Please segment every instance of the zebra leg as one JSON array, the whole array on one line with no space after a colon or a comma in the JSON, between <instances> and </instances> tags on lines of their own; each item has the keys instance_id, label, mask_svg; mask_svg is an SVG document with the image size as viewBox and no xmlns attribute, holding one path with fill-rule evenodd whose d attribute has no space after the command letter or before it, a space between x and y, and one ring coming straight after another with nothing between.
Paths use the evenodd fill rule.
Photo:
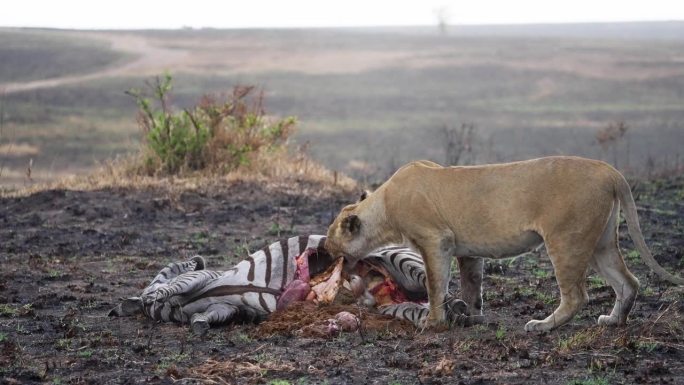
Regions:
<instances>
[{"instance_id":1,"label":"zebra leg","mask_svg":"<svg viewBox=\"0 0 684 385\"><path fill-rule=\"evenodd\" d=\"M387 305L378 308L378 310L381 314L388 315L401 320L407 320L413 323L417 327L422 327L427 320L430 310L428 304L421 304L413 302L403 302L403 303Z\"/></svg>"},{"instance_id":2,"label":"zebra leg","mask_svg":"<svg viewBox=\"0 0 684 385\"><path fill-rule=\"evenodd\" d=\"M204 270L206 265L203 257L197 255L187 261L170 263L160 271L143 291L141 297L145 298L162 286L168 283L178 276L191 271L195 271Z\"/></svg>"},{"instance_id":3,"label":"zebra leg","mask_svg":"<svg viewBox=\"0 0 684 385\"><path fill-rule=\"evenodd\" d=\"M238 313L238 307L224 303L213 303L202 313L196 313L192 315L190 323L193 333L200 336L206 334L211 325L226 323Z\"/></svg>"},{"instance_id":4,"label":"zebra leg","mask_svg":"<svg viewBox=\"0 0 684 385\"><path fill-rule=\"evenodd\" d=\"M130 316L139 313L143 312L143 303L141 297L132 297L125 299L114 308L109 311L108 316L112 316L121 317Z\"/></svg>"},{"instance_id":5,"label":"zebra leg","mask_svg":"<svg viewBox=\"0 0 684 385\"><path fill-rule=\"evenodd\" d=\"M460 273L460 280L463 299L468 306L467 313L469 315L482 315L482 306L483 302L482 297L482 290L483 268L484 264L482 258L476 257L457 257Z\"/></svg>"},{"instance_id":6,"label":"zebra leg","mask_svg":"<svg viewBox=\"0 0 684 385\"><path fill-rule=\"evenodd\" d=\"M206 265L203 257L196 255L187 261L170 263L159 272L152 281L152 283L165 283L182 274L191 271L195 271L204 270Z\"/></svg>"},{"instance_id":7,"label":"zebra leg","mask_svg":"<svg viewBox=\"0 0 684 385\"><path fill-rule=\"evenodd\" d=\"M447 318L450 325L470 326L484 323L484 315L467 315L468 308L467 304L462 300L455 297L452 293L448 293L445 302L445 306Z\"/></svg>"},{"instance_id":8,"label":"zebra leg","mask_svg":"<svg viewBox=\"0 0 684 385\"><path fill-rule=\"evenodd\" d=\"M414 302L405 302L403 303L387 305L379 308L378 309L381 314L390 315L398 319L407 320L411 322L417 327L422 327L426 321L430 311L428 305ZM445 305L447 319L450 324L457 324L469 325L473 323L480 323L465 315L467 306L464 301L456 298L452 295L448 293Z\"/></svg>"},{"instance_id":9,"label":"zebra leg","mask_svg":"<svg viewBox=\"0 0 684 385\"><path fill-rule=\"evenodd\" d=\"M143 298L143 302L147 304L157 301L163 302L169 299L173 305L182 305L181 295L191 293L204 288L209 283L220 276L220 272L209 270L202 270L200 271L193 271L184 273L176 277L167 283L156 287L155 290L144 293Z\"/></svg>"},{"instance_id":10,"label":"zebra leg","mask_svg":"<svg viewBox=\"0 0 684 385\"><path fill-rule=\"evenodd\" d=\"M390 315L398 319L407 320L411 322L417 327L422 327L424 326L430 311L428 305L414 302L406 302L402 303L387 305L377 309L381 314ZM450 325L457 324L467 326L484 322L482 316L465 316L467 306L464 301L456 298L452 295L448 293L445 306L447 319Z\"/></svg>"}]
</instances>

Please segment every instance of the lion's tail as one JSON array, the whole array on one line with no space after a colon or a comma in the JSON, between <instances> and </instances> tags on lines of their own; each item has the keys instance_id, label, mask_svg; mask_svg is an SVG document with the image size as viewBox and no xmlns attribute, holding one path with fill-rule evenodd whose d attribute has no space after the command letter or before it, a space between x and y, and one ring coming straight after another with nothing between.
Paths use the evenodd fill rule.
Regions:
<instances>
[{"instance_id":1,"label":"lion's tail","mask_svg":"<svg viewBox=\"0 0 684 385\"><path fill-rule=\"evenodd\" d=\"M617 196L623 208L627 224L629 234L641 256L642 260L655 272L662 278L676 284L684 285L684 279L676 276L665 270L654 258L646 244L639 224L636 206L631 191L629 184L621 174L617 173L616 182L616 186Z\"/></svg>"}]
</instances>

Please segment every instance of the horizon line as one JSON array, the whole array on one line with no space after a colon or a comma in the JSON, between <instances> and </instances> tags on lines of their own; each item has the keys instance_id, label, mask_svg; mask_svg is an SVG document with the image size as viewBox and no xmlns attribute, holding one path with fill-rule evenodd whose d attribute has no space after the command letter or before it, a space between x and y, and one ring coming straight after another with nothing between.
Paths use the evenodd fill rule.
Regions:
<instances>
[{"instance_id":1,"label":"horizon line","mask_svg":"<svg viewBox=\"0 0 684 385\"><path fill-rule=\"evenodd\" d=\"M333 29L370 29L393 28L439 28L437 23L430 24L355 25L319 26L285 26L239 26L235 27L223 26L219 27L209 26L197 26L183 25L176 27L66 27L34 26L0 25L0 29L24 29L47 30L76 31L167 31L190 30L272 30ZM571 21L525 22L491 23L447 23L445 27L510 27L543 26L584 25L629 24L666 23L684 23L684 19L654 19L652 20L630 20L608 21Z\"/></svg>"}]
</instances>

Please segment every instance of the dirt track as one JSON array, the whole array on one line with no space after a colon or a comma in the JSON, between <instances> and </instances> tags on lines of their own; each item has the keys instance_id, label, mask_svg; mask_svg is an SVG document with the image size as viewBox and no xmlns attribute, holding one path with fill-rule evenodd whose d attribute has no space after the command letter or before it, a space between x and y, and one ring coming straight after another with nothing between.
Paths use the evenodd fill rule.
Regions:
<instances>
[{"instance_id":1,"label":"dirt track","mask_svg":"<svg viewBox=\"0 0 684 385\"><path fill-rule=\"evenodd\" d=\"M197 252L206 256L210 266L223 268L233 264L246 253L284 235L323 232L340 206L354 198L348 194L331 194L314 185L265 187L252 183L236 183L225 188L171 194L163 190L45 191L23 198L0 198L0 340L0 383L170 383L182 377L224 379L227 383L332 384L400 383L527 384L684 383L684 290L660 283L633 254L626 258L643 285L629 326L612 330L596 326L596 317L609 311L614 299L612 290L593 278L588 279L590 302L570 324L548 334L526 334L521 329L530 318L540 318L551 312L557 303L557 289L548 259L534 255L486 265L485 306L488 324L441 333L407 331L393 324L369 328L365 334L345 334L330 340L296 337L288 333L266 336L253 325L234 325L211 330L205 338L193 337L185 326L156 324L142 318L109 319L105 314L121 297L135 295L165 263ZM658 260L668 269L682 275L684 259L684 179L640 185L637 190L641 221L646 239ZM621 245L626 255L632 246L622 228Z\"/></svg>"},{"instance_id":2,"label":"dirt track","mask_svg":"<svg viewBox=\"0 0 684 385\"><path fill-rule=\"evenodd\" d=\"M91 73L67 76L24 82L0 84L0 89L6 94L73 84L93 80L119 76L125 76L159 74L165 70L179 65L189 54L186 50L167 48L153 44L147 38L130 34L98 33L65 32L66 35L93 38L104 41L110 44L112 50L119 51L133 56L132 60L126 61L122 60L114 63L110 67Z\"/></svg>"}]
</instances>

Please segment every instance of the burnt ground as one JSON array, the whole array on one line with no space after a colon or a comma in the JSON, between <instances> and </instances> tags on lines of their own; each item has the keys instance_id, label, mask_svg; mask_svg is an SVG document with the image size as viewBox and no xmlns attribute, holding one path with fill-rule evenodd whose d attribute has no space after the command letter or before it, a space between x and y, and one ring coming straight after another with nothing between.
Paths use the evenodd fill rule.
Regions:
<instances>
[{"instance_id":1,"label":"burnt ground","mask_svg":"<svg viewBox=\"0 0 684 385\"><path fill-rule=\"evenodd\" d=\"M641 292L627 327L607 328L596 326L596 318L611 311L614 293L593 274L587 278L590 301L570 323L551 333L525 333L522 328L529 319L546 317L556 306L558 295L552 267L542 252L504 261L487 261L485 287L486 324L439 333L415 331L396 321L376 321L361 333L344 333L334 338L316 338L287 331L266 333L262 325L242 324L212 329L205 337L194 337L185 326L154 323L141 317L109 319L106 314L121 297L136 295L165 263L198 253L207 257L210 267L226 268L244 257L246 253L287 235L323 232L341 205L356 198L350 193L333 193L317 185L263 186L256 183L234 183L225 187L170 192L166 189L77 191L42 191L23 198L0 198L0 383L177 383L181 383L352 384L460 383L465 384L611 384L615 383L684 384L684 290L659 281L640 261L622 227L621 245L629 266L642 282ZM682 276L684 269L684 178L638 184L636 190L642 228L648 243L661 264Z\"/></svg>"}]
</instances>

